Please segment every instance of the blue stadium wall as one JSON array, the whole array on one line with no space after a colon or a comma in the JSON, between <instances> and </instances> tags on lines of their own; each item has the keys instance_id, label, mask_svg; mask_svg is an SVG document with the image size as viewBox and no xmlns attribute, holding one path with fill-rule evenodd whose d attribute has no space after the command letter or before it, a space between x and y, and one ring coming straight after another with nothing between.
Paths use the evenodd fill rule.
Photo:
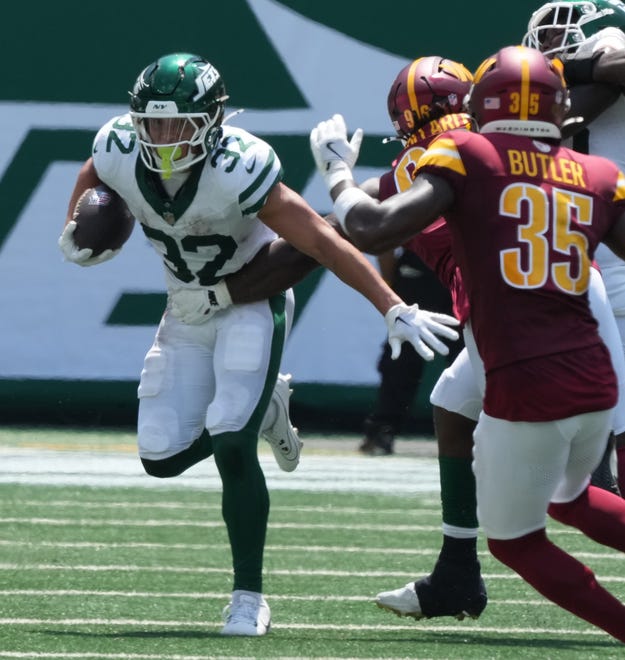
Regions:
<instances>
[{"instance_id":1,"label":"blue stadium wall","mask_svg":"<svg viewBox=\"0 0 625 660\"><path fill-rule=\"evenodd\" d=\"M196 3L177 10L165 1L100 6L63 1L11 6L11 26L3 36L4 67L0 92L0 260L2 327L0 338L0 413L5 423L22 422L124 424L135 421L137 379L163 307L163 276L160 264L137 229L116 260L85 270L63 262L56 244L76 174L101 123L126 109L128 92L139 70L161 54L178 51L202 53L220 69L228 87L230 110L245 109L234 121L271 142L282 159L287 184L301 192L320 213L329 211L328 199L308 150L308 134L312 125L336 112L343 113L350 128L363 127L366 136L356 174L360 181L380 173L392 159L395 147L381 143L391 131L386 111L387 88L398 70L417 55L441 54L463 61L471 70L498 47L518 42L535 3L508 3L503 14L493 2L400 3L391 6L372 1L242 0ZM383 321L369 304L330 273L318 271L296 287L297 318L285 352L282 369L294 374L293 418L313 428L357 428L373 402L378 378L376 362L385 334ZM444 364L438 360L427 365L423 386L412 410L414 423L429 424L428 392Z\"/></svg>"}]
</instances>

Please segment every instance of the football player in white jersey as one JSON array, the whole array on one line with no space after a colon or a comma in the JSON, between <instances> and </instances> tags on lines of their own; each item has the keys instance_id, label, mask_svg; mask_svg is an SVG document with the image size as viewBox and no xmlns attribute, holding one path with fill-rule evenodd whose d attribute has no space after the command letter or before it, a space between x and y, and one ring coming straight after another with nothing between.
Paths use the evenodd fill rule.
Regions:
<instances>
[{"instance_id":1,"label":"football player in white jersey","mask_svg":"<svg viewBox=\"0 0 625 660\"><path fill-rule=\"evenodd\" d=\"M570 141L576 150L609 158L621 168L625 168L625 96L623 92L625 83L625 5L619 0L560 0L542 5L531 15L523 44L542 50L548 57L557 57L563 61L565 78L571 91L571 116L581 115L586 121L583 130L577 132ZM625 351L625 263L602 243L596 251L595 259L600 268ZM621 492L625 497L625 405L621 400L615 414L615 426L618 481ZM610 96L604 93L609 87L614 93ZM621 389L625 389L625 383L620 382ZM604 83L600 87L593 83Z\"/></svg>"},{"instance_id":2,"label":"football player in white jersey","mask_svg":"<svg viewBox=\"0 0 625 660\"><path fill-rule=\"evenodd\" d=\"M225 635L264 635L270 628L270 611L262 594L262 564L270 498L257 454L257 440L276 380L288 323L287 297L284 293L258 302L231 305L215 313L216 293L225 294L218 281L240 269L279 234L367 297L385 317L392 351L398 355L402 341L409 341L425 358L432 359L435 352L449 352L440 338L457 339L456 319L405 305L360 252L341 237L296 193L283 184L281 162L271 146L244 130L224 124L226 89L217 69L200 56L178 53L161 57L141 72L130 94L130 113L110 120L95 136L92 155L81 168L70 200L66 223L59 242L66 259L87 267L115 256L113 249L95 256L89 248L80 249L73 240L75 204L85 189L103 182L120 194L163 261L169 299L154 342L145 359L139 386L138 450L146 472L157 477L172 477L213 454L223 485L222 510L231 545L234 574L233 595L221 633ZM348 148L357 156L360 139Z\"/></svg>"}]
</instances>

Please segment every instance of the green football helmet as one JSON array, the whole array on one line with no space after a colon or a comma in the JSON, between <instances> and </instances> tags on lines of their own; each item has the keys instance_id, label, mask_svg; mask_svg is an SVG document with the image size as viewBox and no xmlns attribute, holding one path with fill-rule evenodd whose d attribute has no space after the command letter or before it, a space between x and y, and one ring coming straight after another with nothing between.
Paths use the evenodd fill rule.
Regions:
<instances>
[{"instance_id":1,"label":"green football helmet","mask_svg":"<svg viewBox=\"0 0 625 660\"><path fill-rule=\"evenodd\" d=\"M149 169L169 178L172 173L186 169L205 158L213 148L218 138L224 114L227 96L224 83L215 67L202 57L186 53L177 53L161 57L143 70L138 77L130 94L130 114L138 139L142 160Z\"/></svg>"},{"instance_id":2,"label":"green football helmet","mask_svg":"<svg viewBox=\"0 0 625 660\"><path fill-rule=\"evenodd\" d=\"M547 3L533 13L529 21L527 31L523 39L523 45L541 50L545 55L552 56L557 55L562 58L573 55L584 42L603 29L609 27L617 28L625 32L625 4L619 0L561 0Z\"/></svg>"}]
</instances>

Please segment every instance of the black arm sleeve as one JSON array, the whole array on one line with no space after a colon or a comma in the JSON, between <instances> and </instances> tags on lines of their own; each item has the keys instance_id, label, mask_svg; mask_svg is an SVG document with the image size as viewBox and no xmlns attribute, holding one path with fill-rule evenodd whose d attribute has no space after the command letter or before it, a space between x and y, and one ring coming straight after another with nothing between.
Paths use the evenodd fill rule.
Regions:
<instances>
[{"instance_id":1,"label":"black arm sleeve","mask_svg":"<svg viewBox=\"0 0 625 660\"><path fill-rule=\"evenodd\" d=\"M564 68L564 74L567 84L570 86L578 84L585 84L593 82L593 72L595 64L603 52L599 52L588 58L576 60L567 60L563 62Z\"/></svg>"}]
</instances>

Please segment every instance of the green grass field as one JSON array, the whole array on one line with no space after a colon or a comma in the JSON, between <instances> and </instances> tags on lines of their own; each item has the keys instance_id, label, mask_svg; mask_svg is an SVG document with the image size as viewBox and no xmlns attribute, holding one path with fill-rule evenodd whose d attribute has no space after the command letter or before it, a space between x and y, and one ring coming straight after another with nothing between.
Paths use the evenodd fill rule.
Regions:
<instances>
[{"instance_id":1,"label":"green grass field","mask_svg":"<svg viewBox=\"0 0 625 660\"><path fill-rule=\"evenodd\" d=\"M61 455L55 475L71 477L77 471L75 456L107 458L114 454L132 463L131 434L8 429L0 433L0 457L10 471L0 483L1 518L0 529L0 658L91 658L141 660L194 660L202 658L445 658L608 659L625 657L625 648L610 637L547 602L488 554L481 539L481 557L490 603L480 620L404 620L377 608L372 599L378 591L399 586L431 570L441 542L438 492L417 492L402 496L344 490L319 492L307 475L307 460L323 471L324 462L351 470L360 465L380 466L381 476L389 469L435 469L435 460L423 466L415 456L364 459L340 450L319 456L305 454L301 465L303 490L272 488L272 506L265 561L265 593L272 610L273 628L267 637L255 639L220 638L221 612L231 589L230 557L217 489L169 481L155 486L105 486L100 478L91 485L49 485L44 477L32 481L27 472L30 459L34 470ZM623 555L596 545L575 532L554 524L549 527L551 537L594 569L600 580L620 598L625 598ZM16 460L23 461L24 471L15 470ZM394 492L392 479L388 479L387 492Z\"/></svg>"}]
</instances>

